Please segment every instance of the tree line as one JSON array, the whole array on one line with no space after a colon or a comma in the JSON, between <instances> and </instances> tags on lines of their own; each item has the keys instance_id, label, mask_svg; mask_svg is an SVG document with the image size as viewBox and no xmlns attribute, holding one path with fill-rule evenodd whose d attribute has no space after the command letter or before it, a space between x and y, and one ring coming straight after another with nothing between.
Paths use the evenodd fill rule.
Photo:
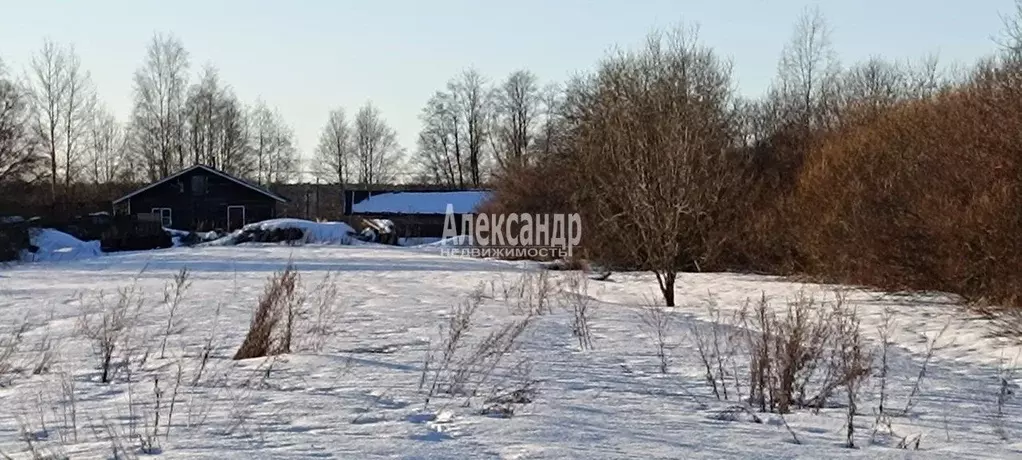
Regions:
<instances>
[{"instance_id":1,"label":"tree line","mask_svg":"<svg viewBox=\"0 0 1022 460\"><path fill-rule=\"evenodd\" d=\"M956 293L971 301L1018 305L1022 279L1013 268L1022 260L1022 247L1015 236L1022 232L1022 144L1017 141L1022 128L1022 5L1016 15L1006 16L997 49L971 66L942 66L934 56L899 62L877 57L850 64L842 63L833 48L829 25L818 9L807 9L796 21L790 39L779 56L776 76L764 95L744 97L736 89L730 61L700 40L695 26L650 35L644 45L607 55L594 70L569 81L562 89L552 148L524 165L512 165L497 173L491 212L579 212L583 219L583 256L610 266L655 272L666 304L673 304L677 272L730 270L805 275L821 280L874 286L890 290L932 290Z\"/></svg>"},{"instance_id":2,"label":"tree line","mask_svg":"<svg viewBox=\"0 0 1022 460\"><path fill-rule=\"evenodd\" d=\"M98 96L96 86L73 45L46 40L24 69L11 69L0 60L0 184L46 184L54 201L75 187L81 189L91 184L155 182L193 164L204 164L260 184L269 185L296 181L306 169L296 142L294 131L277 109L260 98L250 103L240 100L212 63L201 67L193 80L192 58L180 40L173 35L155 34L149 43L143 60L132 77L133 104L127 120L118 120ZM397 143L395 131L389 127L377 108L370 102L360 109L350 129L341 110L332 112L315 160L317 172L333 171L338 180L348 180L348 165L359 172L351 177L360 183L382 183L392 180L403 151Z\"/></svg>"},{"instance_id":3,"label":"tree line","mask_svg":"<svg viewBox=\"0 0 1022 460\"><path fill-rule=\"evenodd\" d=\"M447 188L483 188L501 171L514 166L528 164L529 158L552 151L557 129L562 92L558 84L541 85L535 73L524 69L513 72L503 81L494 83L471 67L450 79L444 88L431 95L420 113L421 127L411 156L395 141L396 133L381 120L378 110L370 104L360 108L352 121L343 107L334 109L321 133L314 160L315 171L320 178L334 184L377 184L394 182L402 176L415 183Z\"/></svg>"}]
</instances>

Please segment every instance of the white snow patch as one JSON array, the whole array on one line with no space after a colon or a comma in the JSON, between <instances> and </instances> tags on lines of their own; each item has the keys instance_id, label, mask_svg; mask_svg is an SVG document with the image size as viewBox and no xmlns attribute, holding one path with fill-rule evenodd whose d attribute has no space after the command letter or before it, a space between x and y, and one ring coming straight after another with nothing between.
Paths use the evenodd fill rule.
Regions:
<instances>
[{"instance_id":1,"label":"white snow patch","mask_svg":"<svg viewBox=\"0 0 1022 460\"><path fill-rule=\"evenodd\" d=\"M356 233L353 228L343 222L316 222L307 220L290 218L280 218L249 224L231 234L206 244L213 246L233 245L243 233L256 230L267 231L294 228L301 229L305 235L301 243L310 244L351 245L353 237Z\"/></svg>"},{"instance_id":2,"label":"white snow patch","mask_svg":"<svg viewBox=\"0 0 1022 460\"><path fill-rule=\"evenodd\" d=\"M44 228L40 229L34 228L29 230L31 244L38 248L37 252L22 251L21 259L28 262L74 260L96 257L103 255L99 241L84 242L66 233L54 229Z\"/></svg>"}]
</instances>

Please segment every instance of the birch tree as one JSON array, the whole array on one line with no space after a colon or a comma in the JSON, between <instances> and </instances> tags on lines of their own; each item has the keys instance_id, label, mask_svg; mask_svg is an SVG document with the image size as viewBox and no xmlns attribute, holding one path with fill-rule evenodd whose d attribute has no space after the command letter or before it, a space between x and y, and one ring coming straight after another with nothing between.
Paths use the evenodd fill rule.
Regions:
<instances>
[{"instance_id":1,"label":"birch tree","mask_svg":"<svg viewBox=\"0 0 1022 460\"><path fill-rule=\"evenodd\" d=\"M501 169L528 163L527 155L535 136L535 126L539 116L540 92L537 78L531 71L519 70L511 74L495 92L496 109L493 120L493 146L494 156Z\"/></svg>"},{"instance_id":2,"label":"birch tree","mask_svg":"<svg viewBox=\"0 0 1022 460\"><path fill-rule=\"evenodd\" d=\"M316 166L317 174L333 183L343 186L349 181L353 152L352 128L347 119L345 111L340 107L330 112L328 120L321 133L316 151Z\"/></svg>"},{"instance_id":3,"label":"birch tree","mask_svg":"<svg viewBox=\"0 0 1022 460\"><path fill-rule=\"evenodd\" d=\"M362 107L357 114L354 125L355 159L358 175L358 183L362 185L374 185L392 182L396 177L398 164L402 152L397 142L396 133L384 120L376 106L369 102Z\"/></svg>"},{"instance_id":4,"label":"birch tree","mask_svg":"<svg viewBox=\"0 0 1022 460\"><path fill-rule=\"evenodd\" d=\"M185 105L185 118L186 144L192 164L204 164L240 176L246 175L251 168L246 136L247 123L241 104L229 86L222 83L215 67L206 66L200 81L189 89Z\"/></svg>"},{"instance_id":5,"label":"birch tree","mask_svg":"<svg viewBox=\"0 0 1022 460\"><path fill-rule=\"evenodd\" d=\"M93 112L88 128L88 136L87 171L93 183L108 183L122 179L127 166L125 159L125 135L122 127L115 118L105 107L97 106Z\"/></svg>"},{"instance_id":6,"label":"birch tree","mask_svg":"<svg viewBox=\"0 0 1022 460\"><path fill-rule=\"evenodd\" d=\"M86 135L91 108L95 101L95 92L89 74L82 69L80 59L72 46L61 46L47 39L40 50L31 60L30 69L35 133L44 147L48 160L48 172L52 198L56 199L59 186L68 187L75 178L84 149L83 140Z\"/></svg>"},{"instance_id":7,"label":"birch tree","mask_svg":"<svg viewBox=\"0 0 1022 460\"><path fill-rule=\"evenodd\" d=\"M253 156L254 169L253 174L257 182L264 185L287 182L296 175L299 164L297 149L295 145L293 130L287 126L279 112L269 107L265 102L260 100L256 104L250 115L250 129L249 148Z\"/></svg>"},{"instance_id":8,"label":"birch tree","mask_svg":"<svg viewBox=\"0 0 1022 460\"><path fill-rule=\"evenodd\" d=\"M184 108L189 57L181 42L175 36L156 34L148 46L145 63L134 73L134 105L131 122L131 148L139 158L137 163L144 168L149 180L154 181L168 176L186 165L187 151L184 141L185 126Z\"/></svg>"},{"instance_id":9,"label":"birch tree","mask_svg":"<svg viewBox=\"0 0 1022 460\"><path fill-rule=\"evenodd\" d=\"M40 154L42 150L30 128L32 122L32 96L8 75L4 64L0 60L0 185L29 178L41 163L43 158Z\"/></svg>"}]
</instances>

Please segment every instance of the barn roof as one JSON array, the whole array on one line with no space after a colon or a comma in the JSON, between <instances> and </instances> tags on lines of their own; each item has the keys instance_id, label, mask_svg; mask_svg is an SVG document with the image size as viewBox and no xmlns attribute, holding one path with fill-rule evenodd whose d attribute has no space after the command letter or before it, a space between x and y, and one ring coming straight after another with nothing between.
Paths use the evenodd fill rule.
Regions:
<instances>
[{"instance_id":1,"label":"barn roof","mask_svg":"<svg viewBox=\"0 0 1022 460\"><path fill-rule=\"evenodd\" d=\"M113 204L117 204L153 188L168 182L195 170L199 169L226 179L264 195L277 201L284 203L288 202L287 199L267 189L231 175L204 165L194 165L146 186L113 201Z\"/></svg>"},{"instance_id":2,"label":"barn roof","mask_svg":"<svg viewBox=\"0 0 1022 460\"><path fill-rule=\"evenodd\" d=\"M472 213L490 197L490 191L443 191L441 192L392 192L373 195L353 205L351 212L365 214L445 214L448 204L452 205L456 214Z\"/></svg>"}]
</instances>

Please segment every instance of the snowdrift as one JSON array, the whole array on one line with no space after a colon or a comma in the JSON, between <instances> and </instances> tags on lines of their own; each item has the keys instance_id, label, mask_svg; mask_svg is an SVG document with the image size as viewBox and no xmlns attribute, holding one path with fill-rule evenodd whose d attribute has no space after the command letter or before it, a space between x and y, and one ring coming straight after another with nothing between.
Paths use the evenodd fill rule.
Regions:
<instances>
[{"instance_id":1,"label":"snowdrift","mask_svg":"<svg viewBox=\"0 0 1022 460\"><path fill-rule=\"evenodd\" d=\"M309 244L350 245L357 232L344 222L317 222L299 219L287 218L281 218L246 225L240 230L214 241L200 245L221 246L235 245L249 242Z\"/></svg>"},{"instance_id":2,"label":"snowdrift","mask_svg":"<svg viewBox=\"0 0 1022 460\"><path fill-rule=\"evenodd\" d=\"M34 228L29 230L31 245L36 248L34 252L30 250L22 251L21 260L27 262L75 260L96 257L103 255L99 241L84 242L71 235L57 230L45 228Z\"/></svg>"}]
</instances>

